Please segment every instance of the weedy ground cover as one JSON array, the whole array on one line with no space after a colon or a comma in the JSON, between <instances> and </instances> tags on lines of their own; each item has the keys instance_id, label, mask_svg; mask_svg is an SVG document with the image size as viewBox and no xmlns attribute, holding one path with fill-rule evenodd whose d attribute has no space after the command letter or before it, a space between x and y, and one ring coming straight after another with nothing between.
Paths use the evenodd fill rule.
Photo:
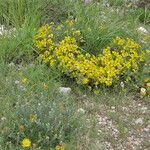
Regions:
<instances>
[{"instance_id":1,"label":"weedy ground cover","mask_svg":"<svg viewBox=\"0 0 150 150\"><path fill-rule=\"evenodd\" d=\"M141 1L117 0L113 0L103 1L95 0L87 2L80 0L35 0L18 0L14 1L8 0L0 0L0 91L0 129L1 133L0 140L0 149L7 150L21 150L26 149L49 150L99 150L112 149L116 150L125 149L148 149L150 146L149 140L150 126L150 96L150 21L150 3L146 0ZM68 94L60 92L60 87L69 87L72 91Z\"/></svg>"}]
</instances>

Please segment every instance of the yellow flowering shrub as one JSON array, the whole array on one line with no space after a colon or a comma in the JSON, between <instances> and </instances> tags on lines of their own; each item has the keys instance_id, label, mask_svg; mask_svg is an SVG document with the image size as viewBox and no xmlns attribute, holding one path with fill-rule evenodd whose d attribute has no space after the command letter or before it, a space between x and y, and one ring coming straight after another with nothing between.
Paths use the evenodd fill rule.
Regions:
<instances>
[{"instance_id":1,"label":"yellow flowering shrub","mask_svg":"<svg viewBox=\"0 0 150 150\"><path fill-rule=\"evenodd\" d=\"M81 31L74 29L73 25L73 21L69 21L71 22L66 22L73 28L69 29L63 34L62 39L56 40L59 38L54 38L54 30L63 30L63 25L56 26L56 29L52 30L54 27L52 24L43 26L39 29L37 34L35 37L35 46L38 50L39 54L39 58L45 63L49 64L51 67L56 66L60 69L62 73L66 74L72 78L76 79L77 83L83 85L87 85L92 87L102 85L111 86L114 80L118 79L123 76L126 81L130 81L132 76L139 71L140 63L145 61L145 53L142 49L140 45L129 38L125 39L118 37L115 38L109 46L103 49L101 53L97 56L90 54L83 50L81 48L77 41L77 37L81 37ZM71 29L73 31L68 32Z\"/></svg>"}]
</instances>

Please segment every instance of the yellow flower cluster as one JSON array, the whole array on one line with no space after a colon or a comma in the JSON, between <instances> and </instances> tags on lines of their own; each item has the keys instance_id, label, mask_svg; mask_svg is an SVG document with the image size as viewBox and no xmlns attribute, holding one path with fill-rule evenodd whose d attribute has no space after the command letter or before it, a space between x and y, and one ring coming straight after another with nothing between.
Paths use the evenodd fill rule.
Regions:
<instances>
[{"instance_id":1,"label":"yellow flower cluster","mask_svg":"<svg viewBox=\"0 0 150 150\"><path fill-rule=\"evenodd\" d=\"M64 73L68 75L73 78L75 78L78 84L88 85L92 86L97 86L103 84L107 86L111 86L116 78L122 76L126 77L126 81L131 80L129 73L136 74L138 71L140 62L143 62L145 58L145 53L141 49L140 45L132 40L128 38L124 39L117 37L113 40L111 47L103 48L102 53L97 56L87 53L83 52L79 46L78 46L76 38L71 33L71 36L65 36L63 40L62 40L57 43L54 39L54 35L52 32L53 25L47 25L39 29L38 33L35 38L35 45L38 50L39 48L39 56L43 61L45 63L49 63L51 67L55 65ZM80 36L81 33L79 29L74 32L74 35Z\"/></svg>"},{"instance_id":2,"label":"yellow flower cluster","mask_svg":"<svg viewBox=\"0 0 150 150\"><path fill-rule=\"evenodd\" d=\"M64 146L60 145L57 145L55 148L55 150L65 150Z\"/></svg>"},{"instance_id":3,"label":"yellow flower cluster","mask_svg":"<svg viewBox=\"0 0 150 150\"><path fill-rule=\"evenodd\" d=\"M49 24L51 25L46 24L46 25L41 27L38 31L38 33L35 37L34 42L36 47L39 51L39 57L42 61L43 60L44 63L50 63L50 66L54 66L53 65L55 61L53 53L53 49L54 50L56 46L54 42L54 35L52 33L53 27L53 23Z\"/></svg>"}]
</instances>

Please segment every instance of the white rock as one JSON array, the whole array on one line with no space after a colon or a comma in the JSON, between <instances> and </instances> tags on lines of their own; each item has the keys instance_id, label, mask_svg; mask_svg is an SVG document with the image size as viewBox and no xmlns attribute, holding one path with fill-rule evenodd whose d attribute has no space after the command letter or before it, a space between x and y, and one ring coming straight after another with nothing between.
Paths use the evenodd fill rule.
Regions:
<instances>
[{"instance_id":1,"label":"white rock","mask_svg":"<svg viewBox=\"0 0 150 150\"><path fill-rule=\"evenodd\" d=\"M7 65L10 67L14 67L16 65L12 62Z\"/></svg>"},{"instance_id":2,"label":"white rock","mask_svg":"<svg viewBox=\"0 0 150 150\"><path fill-rule=\"evenodd\" d=\"M26 91L26 89L23 85L19 85L20 90L25 91Z\"/></svg>"},{"instance_id":3,"label":"white rock","mask_svg":"<svg viewBox=\"0 0 150 150\"><path fill-rule=\"evenodd\" d=\"M0 35L3 35L4 29L4 25L0 25Z\"/></svg>"},{"instance_id":4,"label":"white rock","mask_svg":"<svg viewBox=\"0 0 150 150\"><path fill-rule=\"evenodd\" d=\"M148 34L148 31L143 27L139 27L137 30L139 33Z\"/></svg>"},{"instance_id":5,"label":"white rock","mask_svg":"<svg viewBox=\"0 0 150 150\"><path fill-rule=\"evenodd\" d=\"M115 109L115 107L113 106L111 106L111 109Z\"/></svg>"},{"instance_id":6,"label":"white rock","mask_svg":"<svg viewBox=\"0 0 150 150\"><path fill-rule=\"evenodd\" d=\"M91 3L93 1L91 0L84 0L84 3L87 4Z\"/></svg>"},{"instance_id":7,"label":"white rock","mask_svg":"<svg viewBox=\"0 0 150 150\"><path fill-rule=\"evenodd\" d=\"M4 25L0 25L0 36L7 35L9 35L15 31L16 31L16 28L7 29Z\"/></svg>"},{"instance_id":8,"label":"white rock","mask_svg":"<svg viewBox=\"0 0 150 150\"><path fill-rule=\"evenodd\" d=\"M149 128L150 130L150 124L148 124L147 128Z\"/></svg>"},{"instance_id":9,"label":"white rock","mask_svg":"<svg viewBox=\"0 0 150 150\"><path fill-rule=\"evenodd\" d=\"M20 83L17 79L15 82L15 84L19 84Z\"/></svg>"},{"instance_id":10,"label":"white rock","mask_svg":"<svg viewBox=\"0 0 150 150\"><path fill-rule=\"evenodd\" d=\"M4 121L6 120L6 117L2 117L1 120Z\"/></svg>"},{"instance_id":11,"label":"white rock","mask_svg":"<svg viewBox=\"0 0 150 150\"><path fill-rule=\"evenodd\" d=\"M142 107L141 110L144 111L148 109L147 107Z\"/></svg>"},{"instance_id":12,"label":"white rock","mask_svg":"<svg viewBox=\"0 0 150 150\"><path fill-rule=\"evenodd\" d=\"M122 107L123 112L124 111L128 111L129 110L125 107Z\"/></svg>"},{"instance_id":13,"label":"white rock","mask_svg":"<svg viewBox=\"0 0 150 150\"><path fill-rule=\"evenodd\" d=\"M148 132L150 129L148 128L144 128L143 131Z\"/></svg>"},{"instance_id":14,"label":"white rock","mask_svg":"<svg viewBox=\"0 0 150 150\"><path fill-rule=\"evenodd\" d=\"M135 123L138 124L143 124L143 119L141 118L137 118L139 119L135 120Z\"/></svg>"},{"instance_id":15,"label":"white rock","mask_svg":"<svg viewBox=\"0 0 150 150\"><path fill-rule=\"evenodd\" d=\"M71 90L71 88L69 87L59 87L59 93L66 95L66 94L70 94Z\"/></svg>"},{"instance_id":16,"label":"white rock","mask_svg":"<svg viewBox=\"0 0 150 150\"><path fill-rule=\"evenodd\" d=\"M85 98L88 96L86 94L82 96Z\"/></svg>"},{"instance_id":17,"label":"white rock","mask_svg":"<svg viewBox=\"0 0 150 150\"><path fill-rule=\"evenodd\" d=\"M146 113L146 112L148 108L147 107L143 107L141 108L142 112L142 113Z\"/></svg>"},{"instance_id":18,"label":"white rock","mask_svg":"<svg viewBox=\"0 0 150 150\"><path fill-rule=\"evenodd\" d=\"M120 84L121 88L124 88L125 84L124 86L124 82L121 82Z\"/></svg>"},{"instance_id":19,"label":"white rock","mask_svg":"<svg viewBox=\"0 0 150 150\"><path fill-rule=\"evenodd\" d=\"M77 111L77 112L82 113L83 113L84 115L85 111L83 108L79 108Z\"/></svg>"}]
</instances>

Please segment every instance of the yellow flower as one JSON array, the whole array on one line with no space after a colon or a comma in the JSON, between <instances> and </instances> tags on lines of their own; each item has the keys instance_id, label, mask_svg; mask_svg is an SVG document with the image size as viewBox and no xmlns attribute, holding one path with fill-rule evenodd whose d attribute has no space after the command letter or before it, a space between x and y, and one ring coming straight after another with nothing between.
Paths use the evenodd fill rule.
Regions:
<instances>
[{"instance_id":1,"label":"yellow flower","mask_svg":"<svg viewBox=\"0 0 150 150\"><path fill-rule=\"evenodd\" d=\"M27 148L31 146L31 142L30 139L26 138L24 138L21 143L22 145L22 147Z\"/></svg>"},{"instance_id":2,"label":"yellow flower","mask_svg":"<svg viewBox=\"0 0 150 150\"><path fill-rule=\"evenodd\" d=\"M90 32L92 31L90 27L87 29L89 33Z\"/></svg>"},{"instance_id":3,"label":"yellow flower","mask_svg":"<svg viewBox=\"0 0 150 150\"><path fill-rule=\"evenodd\" d=\"M74 20L70 20L69 23L70 26L74 25Z\"/></svg>"},{"instance_id":4,"label":"yellow flower","mask_svg":"<svg viewBox=\"0 0 150 150\"><path fill-rule=\"evenodd\" d=\"M55 150L64 150L64 146L60 145L57 145L55 148Z\"/></svg>"},{"instance_id":5,"label":"yellow flower","mask_svg":"<svg viewBox=\"0 0 150 150\"><path fill-rule=\"evenodd\" d=\"M141 96L145 96L146 94L146 89L145 88L141 88L140 90L140 94Z\"/></svg>"},{"instance_id":6,"label":"yellow flower","mask_svg":"<svg viewBox=\"0 0 150 150\"><path fill-rule=\"evenodd\" d=\"M20 125L19 128L19 129L22 133L25 129L25 126L24 125Z\"/></svg>"},{"instance_id":7,"label":"yellow flower","mask_svg":"<svg viewBox=\"0 0 150 150\"><path fill-rule=\"evenodd\" d=\"M54 22L50 22L50 25L54 25Z\"/></svg>"},{"instance_id":8,"label":"yellow flower","mask_svg":"<svg viewBox=\"0 0 150 150\"><path fill-rule=\"evenodd\" d=\"M62 73L69 73L70 77L76 79L78 84L88 85L89 82L93 85L98 85L103 84L107 86L111 86L114 80L120 76L125 76L127 71L128 71L134 74L138 73L139 67L139 63L143 61L145 57L144 53L143 53L140 45L129 38L125 39L117 37L113 40L114 47L107 47L102 50L102 53L97 56L97 57L89 53L83 54L77 42L76 38L69 36L69 29L65 31L58 26L58 29L62 30L63 32L67 33L67 36L63 36L63 40L56 42L51 25L47 26L47 25L40 28L37 35L35 37L35 45L37 49L38 47L39 53L39 58L42 59L43 63L48 63L51 67L55 65L60 69ZM72 30L71 34L79 36L81 34L80 30L72 28L75 26L71 26L76 22L73 20L67 20L66 23ZM130 81L131 77L127 76L126 81ZM88 28L87 31L91 33L91 28ZM83 41L83 38L79 39ZM82 81L81 77L84 77ZM47 87L45 84L45 90ZM97 93L97 91L94 92Z\"/></svg>"},{"instance_id":9,"label":"yellow flower","mask_svg":"<svg viewBox=\"0 0 150 150\"><path fill-rule=\"evenodd\" d=\"M29 117L30 122L35 122L37 119L37 115L35 114L30 114Z\"/></svg>"},{"instance_id":10,"label":"yellow flower","mask_svg":"<svg viewBox=\"0 0 150 150\"><path fill-rule=\"evenodd\" d=\"M48 84L44 83L43 85L44 89L48 89Z\"/></svg>"},{"instance_id":11,"label":"yellow flower","mask_svg":"<svg viewBox=\"0 0 150 150\"><path fill-rule=\"evenodd\" d=\"M65 109L64 105L61 105L59 108L59 110L62 114L65 110Z\"/></svg>"},{"instance_id":12,"label":"yellow flower","mask_svg":"<svg viewBox=\"0 0 150 150\"><path fill-rule=\"evenodd\" d=\"M145 81L143 82L148 82L150 79L149 78L147 78L143 80Z\"/></svg>"},{"instance_id":13,"label":"yellow flower","mask_svg":"<svg viewBox=\"0 0 150 150\"><path fill-rule=\"evenodd\" d=\"M73 32L73 35L76 36L80 36L81 34L80 30L75 30L77 31Z\"/></svg>"},{"instance_id":14,"label":"yellow flower","mask_svg":"<svg viewBox=\"0 0 150 150\"><path fill-rule=\"evenodd\" d=\"M57 30L61 30L63 27L63 25L58 25L57 28Z\"/></svg>"},{"instance_id":15,"label":"yellow flower","mask_svg":"<svg viewBox=\"0 0 150 150\"><path fill-rule=\"evenodd\" d=\"M150 82L145 85L149 88L150 88Z\"/></svg>"},{"instance_id":16,"label":"yellow flower","mask_svg":"<svg viewBox=\"0 0 150 150\"><path fill-rule=\"evenodd\" d=\"M150 53L150 50L147 50L144 52L149 53Z\"/></svg>"},{"instance_id":17,"label":"yellow flower","mask_svg":"<svg viewBox=\"0 0 150 150\"><path fill-rule=\"evenodd\" d=\"M26 84L27 82L27 78L24 78L22 81L23 84Z\"/></svg>"},{"instance_id":18,"label":"yellow flower","mask_svg":"<svg viewBox=\"0 0 150 150\"><path fill-rule=\"evenodd\" d=\"M83 84L87 84L89 82L88 78L84 78L82 81Z\"/></svg>"},{"instance_id":19,"label":"yellow flower","mask_svg":"<svg viewBox=\"0 0 150 150\"><path fill-rule=\"evenodd\" d=\"M132 6L132 3L129 3L127 6L128 8Z\"/></svg>"},{"instance_id":20,"label":"yellow flower","mask_svg":"<svg viewBox=\"0 0 150 150\"><path fill-rule=\"evenodd\" d=\"M127 83L129 81L131 81L131 77L128 76L126 79Z\"/></svg>"},{"instance_id":21,"label":"yellow flower","mask_svg":"<svg viewBox=\"0 0 150 150\"><path fill-rule=\"evenodd\" d=\"M100 94L100 90L95 90L93 91L95 95L99 95Z\"/></svg>"}]
</instances>

